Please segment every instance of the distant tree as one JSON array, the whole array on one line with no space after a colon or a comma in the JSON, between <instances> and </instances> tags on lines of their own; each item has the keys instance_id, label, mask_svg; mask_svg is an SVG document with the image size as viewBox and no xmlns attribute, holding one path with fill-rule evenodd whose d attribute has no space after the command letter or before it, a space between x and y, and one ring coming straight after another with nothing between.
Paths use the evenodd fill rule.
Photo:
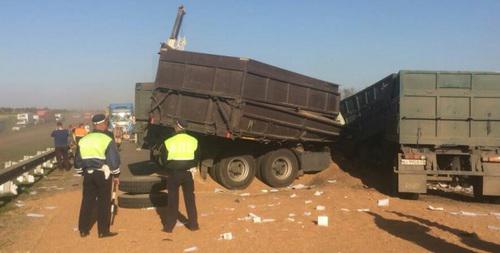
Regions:
<instances>
[{"instance_id":1,"label":"distant tree","mask_svg":"<svg viewBox=\"0 0 500 253\"><path fill-rule=\"evenodd\" d=\"M346 88L342 88L341 91L341 99L344 99L349 97L355 94L356 93L356 89L352 87L348 87Z\"/></svg>"}]
</instances>

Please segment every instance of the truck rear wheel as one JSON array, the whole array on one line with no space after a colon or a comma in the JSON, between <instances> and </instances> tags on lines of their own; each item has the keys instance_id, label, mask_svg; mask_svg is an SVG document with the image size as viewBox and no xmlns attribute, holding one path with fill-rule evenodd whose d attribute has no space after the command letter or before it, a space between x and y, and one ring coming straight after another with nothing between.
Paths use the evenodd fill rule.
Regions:
<instances>
[{"instance_id":1,"label":"truck rear wheel","mask_svg":"<svg viewBox=\"0 0 500 253\"><path fill-rule=\"evenodd\" d=\"M279 149L268 153L263 157L261 161L260 174L264 182L272 187L285 187L290 185L294 181L297 176L299 166L298 161L295 155L290 150L286 149Z\"/></svg>"},{"instance_id":2,"label":"truck rear wheel","mask_svg":"<svg viewBox=\"0 0 500 253\"><path fill-rule=\"evenodd\" d=\"M245 189L253 180L255 176L256 166L256 162L254 157L250 155L235 155L222 158L218 161L215 167L216 180L223 186L229 189Z\"/></svg>"}]
</instances>

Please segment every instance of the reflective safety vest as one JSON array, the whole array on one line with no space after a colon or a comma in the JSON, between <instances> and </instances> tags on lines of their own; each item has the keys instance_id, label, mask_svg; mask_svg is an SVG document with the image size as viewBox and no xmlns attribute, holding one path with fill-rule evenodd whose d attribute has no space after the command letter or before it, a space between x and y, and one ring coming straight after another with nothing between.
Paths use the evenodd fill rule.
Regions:
<instances>
[{"instance_id":1,"label":"reflective safety vest","mask_svg":"<svg viewBox=\"0 0 500 253\"><path fill-rule=\"evenodd\" d=\"M109 136L103 133L94 132L87 135L80 140L78 144L80 153L82 159L97 159L106 160L106 150L109 144L113 140Z\"/></svg>"},{"instance_id":2,"label":"reflective safety vest","mask_svg":"<svg viewBox=\"0 0 500 253\"><path fill-rule=\"evenodd\" d=\"M77 127L79 128L75 128L74 133L76 137L82 137L86 135L87 134L87 130L86 132L85 128L81 127L83 128Z\"/></svg>"},{"instance_id":3,"label":"reflective safety vest","mask_svg":"<svg viewBox=\"0 0 500 253\"><path fill-rule=\"evenodd\" d=\"M195 151L197 150L198 144L197 139L185 133L179 133L165 140L164 144L168 152L167 156L167 160L193 160L195 157Z\"/></svg>"}]
</instances>

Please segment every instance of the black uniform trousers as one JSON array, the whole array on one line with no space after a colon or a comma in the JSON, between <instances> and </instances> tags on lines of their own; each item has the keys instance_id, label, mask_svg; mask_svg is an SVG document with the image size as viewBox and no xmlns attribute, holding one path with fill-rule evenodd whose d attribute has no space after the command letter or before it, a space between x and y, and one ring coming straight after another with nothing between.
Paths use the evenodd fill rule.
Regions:
<instances>
[{"instance_id":1,"label":"black uniform trousers","mask_svg":"<svg viewBox=\"0 0 500 253\"><path fill-rule=\"evenodd\" d=\"M187 225L190 228L194 228L198 227L197 212L195 201L194 188L194 183L191 172L184 170L173 170L168 173L169 176L167 182L168 198L167 215L166 219L165 230L169 231L173 230L178 218L179 200L179 188L182 186L183 195L189 221Z\"/></svg>"},{"instance_id":2,"label":"black uniform trousers","mask_svg":"<svg viewBox=\"0 0 500 253\"><path fill-rule=\"evenodd\" d=\"M111 199L112 175L106 180L103 172L95 170L90 174L85 171L83 173L84 178L83 183L83 194L79 218L79 232L89 232L92 225L93 211L97 202L97 214L98 234L104 234L109 232L111 213Z\"/></svg>"}]
</instances>

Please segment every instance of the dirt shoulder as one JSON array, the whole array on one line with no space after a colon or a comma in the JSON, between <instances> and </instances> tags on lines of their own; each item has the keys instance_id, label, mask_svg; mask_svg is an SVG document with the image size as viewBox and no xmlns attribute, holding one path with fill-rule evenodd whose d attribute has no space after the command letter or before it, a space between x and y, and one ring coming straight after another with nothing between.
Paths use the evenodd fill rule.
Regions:
<instances>
[{"instance_id":1,"label":"dirt shoulder","mask_svg":"<svg viewBox=\"0 0 500 253\"><path fill-rule=\"evenodd\" d=\"M461 201L434 195L422 196L420 200L414 201L389 197L372 188L368 188L358 179L343 171L334 163L329 169L314 175L305 175L294 183L314 187L310 189L281 189L276 192L270 192L271 188L256 180L245 191L231 191L215 192L220 186L209 179L205 181L196 176L196 196L201 230L192 232L182 226L177 226L172 234L162 232L162 221L166 212L165 208L149 209L121 209L112 230L120 233L117 237L98 240L95 225L89 237L82 239L76 230L81 194L81 179L69 173L56 172L32 189L39 193L20 197L25 206L17 207L12 203L0 216L0 252L163 252L167 250L173 252L183 252L186 248L196 247L199 252L421 252L499 252L500 246L500 224L500 205ZM250 213L275 221L255 223L244 219ZM329 227L320 227L315 224L318 215L328 215ZM121 156L130 163L140 156L129 150ZM231 232L234 238L230 240L218 240L221 233ZM389 198L389 206L378 207L377 200ZM444 211L430 211L429 206L443 207ZM27 217L28 213L43 214L41 218ZM318 205L325 206L325 211L315 210ZM186 214L181 200L181 213ZM315 196L316 191L323 193L319 196ZM249 192L249 196L239 196Z\"/></svg>"}]
</instances>

